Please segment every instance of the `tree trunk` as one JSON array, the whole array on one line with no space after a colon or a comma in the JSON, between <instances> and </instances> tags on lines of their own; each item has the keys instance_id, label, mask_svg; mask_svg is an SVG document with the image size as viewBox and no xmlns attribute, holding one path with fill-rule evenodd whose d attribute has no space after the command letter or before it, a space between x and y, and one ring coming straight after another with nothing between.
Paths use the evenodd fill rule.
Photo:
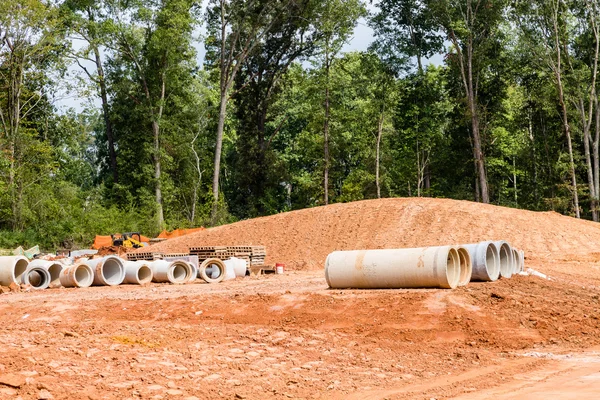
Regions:
<instances>
[{"instance_id":1,"label":"tree trunk","mask_svg":"<svg viewBox=\"0 0 600 400\"><path fill-rule=\"evenodd\" d=\"M159 228L162 228L164 224L164 219L162 199L161 182L161 171L160 148L160 127L157 121L152 121L152 128L154 139L154 154L153 156L155 172L155 194L157 206L157 221Z\"/></svg>"},{"instance_id":2,"label":"tree trunk","mask_svg":"<svg viewBox=\"0 0 600 400\"><path fill-rule=\"evenodd\" d=\"M118 183L118 178L117 161L113 134L112 123L110 119L108 99L107 91L103 67L98 47L94 46L94 52L100 90L101 96L103 115L104 119L109 151L109 155L113 178L114 183Z\"/></svg>"},{"instance_id":3,"label":"tree trunk","mask_svg":"<svg viewBox=\"0 0 600 400\"><path fill-rule=\"evenodd\" d=\"M382 106L378 126L378 131L376 147L376 179L377 199L381 198L380 179L380 146L382 135L383 130L384 114L384 106Z\"/></svg>"},{"instance_id":4,"label":"tree trunk","mask_svg":"<svg viewBox=\"0 0 600 400\"><path fill-rule=\"evenodd\" d=\"M324 106L325 112L323 132L324 132L324 204L329 205L329 196L328 192L329 180L329 133L330 111L330 89L329 85L330 73L329 48L329 42L327 41L325 53L325 68L326 76L325 99Z\"/></svg>"},{"instance_id":5,"label":"tree trunk","mask_svg":"<svg viewBox=\"0 0 600 400\"><path fill-rule=\"evenodd\" d=\"M596 93L594 93L595 119L595 135L594 140L592 145L593 159L594 183L595 191L594 196L596 207L597 209L600 204L600 158L599 153L600 131L600 111L598 102L598 98ZM596 210L597 217L599 217L600 210Z\"/></svg>"},{"instance_id":6,"label":"tree trunk","mask_svg":"<svg viewBox=\"0 0 600 400\"><path fill-rule=\"evenodd\" d=\"M212 225L216 224L217 213L218 209L219 191L219 182L220 166L224 126L226 115L227 97L227 93L222 91L220 101L219 118L218 122L216 143L214 163L214 168L212 189L213 191L213 204L211 216L211 223Z\"/></svg>"},{"instance_id":7,"label":"tree trunk","mask_svg":"<svg viewBox=\"0 0 600 400\"><path fill-rule=\"evenodd\" d=\"M562 83L560 70L556 72L557 77L559 93L559 103L560 103L563 116L563 126L567 139L569 156L572 188L575 212L577 218L581 218L580 213L578 195L576 176L575 166L573 154L572 142L568 118L567 108L564 100L564 96Z\"/></svg>"}]
</instances>

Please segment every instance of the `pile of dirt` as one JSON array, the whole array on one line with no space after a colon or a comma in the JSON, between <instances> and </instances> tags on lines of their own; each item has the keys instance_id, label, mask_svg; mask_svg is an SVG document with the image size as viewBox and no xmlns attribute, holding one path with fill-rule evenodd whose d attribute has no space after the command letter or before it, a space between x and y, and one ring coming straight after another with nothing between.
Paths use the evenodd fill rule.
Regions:
<instances>
[{"instance_id":1,"label":"pile of dirt","mask_svg":"<svg viewBox=\"0 0 600 400\"><path fill-rule=\"evenodd\" d=\"M487 240L507 240L516 247L524 249L528 258L545 258L550 257L564 259L569 256L589 254L600 249L600 224L564 216L554 212L533 212L465 201L425 198L398 198L392 199L371 200L306 209L238 222L233 224L212 228L181 237L168 240L143 249L164 253L187 252L192 246L238 245L265 245L267 249L266 263L284 262L289 269L322 269L326 257L331 251L340 250L420 247L453 244L463 244Z\"/></svg>"}]
</instances>

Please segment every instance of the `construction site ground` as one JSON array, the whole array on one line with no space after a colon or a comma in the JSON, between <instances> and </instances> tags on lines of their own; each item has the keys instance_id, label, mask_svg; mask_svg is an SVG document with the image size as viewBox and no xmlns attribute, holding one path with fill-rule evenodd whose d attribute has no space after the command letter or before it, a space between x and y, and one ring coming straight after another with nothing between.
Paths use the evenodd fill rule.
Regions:
<instances>
[{"instance_id":1,"label":"construction site ground","mask_svg":"<svg viewBox=\"0 0 600 400\"><path fill-rule=\"evenodd\" d=\"M99 287L0 294L0 399L138 399L450 399L597 399L600 385L600 229L597 224L548 213L537 213L449 200L400 199L331 206L244 222L197 233L215 240L216 231L237 232L245 244L261 244L258 236L262 235L271 261L281 258L289 267L283 275L265 275L212 284ZM483 240L487 234L490 239L505 238L527 252L526 266L548 276L517 276L492 283L475 283L453 290L328 290L323 274L323 254L340 248L399 247L412 241L428 245ZM340 225L356 226L349 234ZM407 218L398 221L397 212ZM347 216L352 211L362 215Z\"/></svg>"}]
</instances>

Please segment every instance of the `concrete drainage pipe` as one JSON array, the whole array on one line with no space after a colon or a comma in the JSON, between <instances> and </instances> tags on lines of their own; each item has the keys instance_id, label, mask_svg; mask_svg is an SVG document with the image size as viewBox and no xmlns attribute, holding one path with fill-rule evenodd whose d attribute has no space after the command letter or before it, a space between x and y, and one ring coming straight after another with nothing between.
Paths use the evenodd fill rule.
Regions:
<instances>
[{"instance_id":1,"label":"concrete drainage pipe","mask_svg":"<svg viewBox=\"0 0 600 400\"><path fill-rule=\"evenodd\" d=\"M29 265L22 277L22 283L25 285L31 286L32 289L39 290L47 289L51 282L51 277L49 272L45 268L37 266L33 266Z\"/></svg>"},{"instance_id":2,"label":"concrete drainage pipe","mask_svg":"<svg viewBox=\"0 0 600 400\"><path fill-rule=\"evenodd\" d=\"M203 261L199 268L199 272L201 277L205 282L210 283L218 283L224 280L226 273L226 266L223 261L217 258L210 258Z\"/></svg>"},{"instance_id":3,"label":"concrete drainage pipe","mask_svg":"<svg viewBox=\"0 0 600 400\"><path fill-rule=\"evenodd\" d=\"M124 265L125 273L124 283L131 284L144 285L149 283L152 281L153 275L152 271L148 264L149 263L141 263L133 261L127 261L122 265Z\"/></svg>"},{"instance_id":4,"label":"concrete drainage pipe","mask_svg":"<svg viewBox=\"0 0 600 400\"><path fill-rule=\"evenodd\" d=\"M92 268L94 274L93 285L98 286L111 286L120 285L125 280L125 270L123 266L123 262L121 258L114 256L105 256L107 257L93 259L85 261L84 263Z\"/></svg>"},{"instance_id":5,"label":"concrete drainage pipe","mask_svg":"<svg viewBox=\"0 0 600 400\"><path fill-rule=\"evenodd\" d=\"M500 264L500 276L504 278L510 278L513 273L513 254L511 246L507 242L503 241L496 241L494 243L498 251Z\"/></svg>"},{"instance_id":6,"label":"concrete drainage pipe","mask_svg":"<svg viewBox=\"0 0 600 400\"><path fill-rule=\"evenodd\" d=\"M524 270L524 254L525 254L523 250L519 250L519 272L523 272Z\"/></svg>"},{"instance_id":7,"label":"concrete drainage pipe","mask_svg":"<svg viewBox=\"0 0 600 400\"><path fill-rule=\"evenodd\" d=\"M472 272L471 281L495 281L499 278L500 270L498 251L494 243L489 241L472 244L468 244L464 246L469 252L472 262Z\"/></svg>"},{"instance_id":8,"label":"concrete drainage pipe","mask_svg":"<svg viewBox=\"0 0 600 400\"><path fill-rule=\"evenodd\" d=\"M15 284L21 284L23 275L27 268L29 263L27 259L23 256L0 256L0 285L9 286L14 283Z\"/></svg>"},{"instance_id":9,"label":"concrete drainage pipe","mask_svg":"<svg viewBox=\"0 0 600 400\"><path fill-rule=\"evenodd\" d=\"M470 253L465 247L459 246L454 248L458 251L457 252L459 257L460 269L460 277L459 281L458 286L465 286L471 281L472 275L472 263Z\"/></svg>"},{"instance_id":10,"label":"concrete drainage pipe","mask_svg":"<svg viewBox=\"0 0 600 400\"><path fill-rule=\"evenodd\" d=\"M51 261L39 259L35 259L29 263L29 267L35 266L36 267L41 267L47 270L50 274L50 282L49 287L52 288L61 287L59 276L61 271L64 267L64 265L56 261Z\"/></svg>"},{"instance_id":11,"label":"concrete drainage pipe","mask_svg":"<svg viewBox=\"0 0 600 400\"><path fill-rule=\"evenodd\" d=\"M59 279L62 286L69 288L74 287L82 288L91 286L93 282L94 278L94 271L89 265L85 264L76 264L72 266L67 266L61 270Z\"/></svg>"},{"instance_id":12,"label":"concrete drainage pipe","mask_svg":"<svg viewBox=\"0 0 600 400\"><path fill-rule=\"evenodd\" d=\"M189 281L192 274L192 270L187 262L179 260L174 261L156 260L149 265L153 273L153 282L162 283L169 282L175 284L181 284L186 283Z\"/></svg>"},{"instance_id":13,"label":"concrete drainage pipe","mask_svg":"<svg viewBox=\"0 0 600 400\"><path fill-rule=\"evenodd\" d=\"M451 246L406 249L363 250L347 251L336 251L327 256L325 268L325 277L330 288L358 288L362 289L377 288L456 288L460 280L460 257L456 248Z\"/></svg>"}]
</instances>

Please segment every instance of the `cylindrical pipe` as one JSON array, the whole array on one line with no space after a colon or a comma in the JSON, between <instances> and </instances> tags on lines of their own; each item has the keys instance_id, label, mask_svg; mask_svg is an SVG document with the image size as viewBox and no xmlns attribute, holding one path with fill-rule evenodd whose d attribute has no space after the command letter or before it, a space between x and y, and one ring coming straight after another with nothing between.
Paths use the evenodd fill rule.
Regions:
<instances>
[{"instance_id":1,"label":"cylindrical pipe","mask_svg":"<svg viewBox=\"0 0 600 400\"><path fill-rule=\"evenodd\" d=\"M125 280L125 270L123 266L123 261L121 258L114 256L105 256L107 257L98 258L85 261L84 263L92 268L94 275L93 285L98 286L111 286L120 285Z\"/></svg>"},{"instance_id":2,"label":"cylindrical pipe","mask_svg":"<svg viewBox=\"0 0 600 400\"><path fill-rule=\"evenodd\" d=\"M496 281L499 277L500 273L500 269L498 251L493 242L489 241L464 245L465 248L469 251L472 262L472 272L471 281Z\"/></svg>"},{"instance_id":3,"label":"cylindrical pipe","mask_svg":"<svg viewBox=\"0 0 600 400\"><path fill-rule=\"evenodd\" d=\"M27 258L23 256L0 256L0 285L9 286L13 283L19 285L22 281L22 277L25 272L27 268L29 263Z\"/></svg>"},{"instance_id":4,"label":"cylindrical pipe","mask_svg":"<svg viewBox=\"0 0 600 400\"><path fill-rule=\"evenodd\" d=\"M471 281L472 275L472 264L471 257L469 251L465 247L461 246L456 246L457 254L458 252L460 267L460 277L459 281L458 286L465 286Z\"/></svg>"},{"instance_id":5,"label":"cylindrical pipe","mask_svg":"<svg viewBox=\"0 0 600 400\"><path fill-rule=\"evenodd\" d=\"M30 262L29 265L31 267L33 266L45 268L50 274L50 279L51 279L49 287L52 288L60 287L60 278L59 280L61 270L64 268L64 265L57 261L51 261L40 259L35 259Z\"/></svg>"},{"instance_id":6,"label":"cylindrical pipe","mask_svg":"<svg viewBox=\"0 0 600 400\"><path fill-rule=\"evenodd\" d=\"M509 278L512 276L513 264L513 255L511 246L505 241L495 241L494 243L498 251L500 264L500 276L504 278Z\"/></svg>"},{"instance_id":7,"label":"cylindrical pipe","mask_svg":"<svg viewBox=\"0 0 600 400\"><path fill-rule=\"evenodd\" d=\"M156 260L150 264L153 274L152 282L162 283L169 282L175 284L182 284L188 282L192 274L192 270L187 262L179 260L173 261Z\"/></svg>"},{"instance_id":8,"label":"cylindrical pipe","mask_svg":"<svg viewBox=\"0 0 600 400\"><path fill-rule=\"evenodd\" d=\"M458 285L460 278L460 258L456 249L450 246L407 249L336 251L328 255L325 267L325 276L329 287L336 288L454 288Z\"/></svg>"},{"instance_id":9,"label":"cylindrical pipe","mask_svg":"<svg viewBox=\"0 0 600 400\"><path fill-rule=\"evenodd\" d=\"M152 271L147 263L140 263L133 261L125 261L124 264L125 274L124 283L142 285L150 283L152 280L153 275Z\"/></svg>"},{"instance_id":10,"label":"cylindrical pipe","mask_svg":"<svg viewBox=\"0 0 600 400\"><path fill-rule=\"evenodd\" d=\"M203 280L208 283L218 283L224 280L226 273L226 267L223 261L217 258L209 258L202 262L199 268L200 275Z\"/></svg>"},{"instance_id":11,"label":"cylindrical pipe","mask_svg":"<svg viewBox=\"0 0 600 400\"><path fill-rule=\"evenodd\" d=\"M513 254L512 261L513 259L512 266L512 274L514 275L520 272L520 256L518 250L514 248L512 248L512 256Z\"/></svg>"},{"instance_id":12,"label":"cylindrical pipe","mask_svg":"<svg viewBox=\"0 0 600 400\"><path fill-rule=\"evenodd\" d=\"M191 283L195 282L198 277L199 271L199 270L194 263L191 262L187 262L192 272L191 271L189 282Z\"/></svg>"},{"instance_id":13,"label":"cylindrical pipe","mask_svg":"<svg viewBox=\"0 0 600 400\"><path fill-rule=\"evenodd\" d=\"M33 289L37 290L41 290L45 289L49 287L51 281L51 277L49 272L45 268L37 266L31 266L31 263L25 272L22 276L22 283L25 285L29 285Z\"/></svg>"},{"instance_id":14,"label":"cylindrical pipe","mask_svg":"<svg viewBox=\"0 0 600 400\"><path fill-rule=\"evenodd\" d=\"M525 254L523 250L519 250L519 271L522 272L524 271L524 254Z\"/></svg>"},{"instance_id":15,"label":"cylindrical pipe","mask_svg":"<svg viewBox=\"0 0 600 400\"><path fill-rule=\"evenodd\" d=\"M60 274L60 281L61 285L68 288L73 287L77 287L82 288L91 286L93 282L94 276L94 271L89 265L85 264L74 264L76 265L64 267Z\"/></svg>"}]
</instances>

